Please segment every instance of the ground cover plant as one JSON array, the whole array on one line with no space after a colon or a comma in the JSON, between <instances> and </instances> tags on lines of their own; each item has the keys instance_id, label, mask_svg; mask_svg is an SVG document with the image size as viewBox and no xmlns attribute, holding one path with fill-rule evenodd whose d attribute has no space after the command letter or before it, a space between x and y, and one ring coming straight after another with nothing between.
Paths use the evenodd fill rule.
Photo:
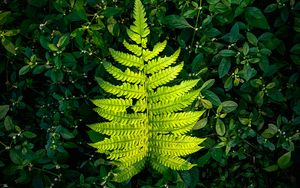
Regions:
<instances>
[{"instance_id":1,"label":"ground cover plant","mask_svg":"<svg viewBox=\"0 0 300 188\"><path fill-rule=\"evenodd\" d=\"M95 105L90 101L113 97L98 86L95 76L118 86L120 82L113 80L109 72L113 65L106 62L114 62L113 49L127 53L126 48L122 45L125 40L130 43L126 32L134 20L134 1L78 0L5 0L0 2L0 145L0 184L4 187L189 187L296 187L299 180L300 136L300 84L299 80L300 54L300 2L292 0L165 0L142 0L147 18L146 23L151 31L146 38L150 51L157 44L167 39L163 53L155 56L160 57L171 57L180 46L181 51L176 62L183 68L171 84L177 85L186 80L199 80L193 89L200 92L186 111L205 111L187 134L206 139L201 145L203 149L187 156L185 159L196 166L187 171L165 170L162 175L148 165L138 174L126 181L119 183L114 181L116 164L104 154L98 153L87 143L96 143L108 137L90 129L87 125L106 121L93 111Z\"/></svg>"}]
</instances>

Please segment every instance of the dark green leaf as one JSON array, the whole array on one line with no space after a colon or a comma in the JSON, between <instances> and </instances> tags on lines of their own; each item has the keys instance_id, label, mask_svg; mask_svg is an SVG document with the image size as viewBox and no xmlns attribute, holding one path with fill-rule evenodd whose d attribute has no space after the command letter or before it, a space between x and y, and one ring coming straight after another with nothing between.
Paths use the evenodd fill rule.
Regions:
<instances>
[{"instance_id":1,"label":"dark green leaf","mask_svg":"<svg viewBox=\"0 0 300 188\"><path fill-rule=\"evenodd\" d=\"M49 43L47 39L45 38L47 37L42 36L41 35L39 39L41 46L45 49L49 49L48 44L49 46Z\"/></svg>"},{"instance_id":2,"label":"dark green leaf","mask_svg":"<svg viewBox=\"0 0 300 188\"><path fill-rule=\"evenodd\" d=\"M187 11L183 13L183 17L186 18L192 18L196 15L197 15L198 10L196 9L192 9L194 10L187 10Z\"/></svg>"},{"instance_id":3,"label":"dark green leaf","mask_svg":"<svg viewBox=\"0 0 300 188\"><path fill-rule=\"evenodd\" d=\"M213 108L212 107L212 104L209 100L203 99L201 99L201 102L204 108L209 109Z\"/></svg>"},{"instance_id":4,"label":"dark green leaf","mask_svg":"<svg viewBox=\"0 0 300 188\"><path fill-rule=\"evenodd\" d=\"M50 77L51 75L51 80L55 83L62 81L63 79L64 74L63 73L61 70L55 70L51 71Z\"/></svg>"},{"instance_id":5,"label":"dark green leaf","mask_svg":"<svg viewBox=\"0 0 300 188\"><path fill-rule=\"evenodd\" d=\"M21 134L23 135L27 138L35 138L37 135L34 133L30 131L25 131Z\"/></svg>"},{"instance_id":6,"label":"dark green leaf","mask_svg":"<svg viewBox=\"0 0 300 188\"><path fill-rule=\"evenodd\" d=\"M166 23L169 27L173 28L177 28L181 29L186 28L193 28L193 26L192 26L188 23L184 17L177 15L168 15L170 16L166 16L164 19L165 25Z\"/></svg>"},{"instance_id":7,"label":"dark green leaf","mask_svg":"<svg viewBox=\"0 0 300 188\"><path fill-rule=\"evenodd\" d=\"M29 4L34 6L40 8L46 5L47 5L48 1L49 0L29 0L28 2Z\"/></svg>"},{"instance_id":8,"label":"dark green leaf","mask_svg":"<svg viewBox=\"0 0 300 188\"><path fill-rule=\"evenodd\" d=\"M48 43L48 46L47 46L49 50L53 51L54 52L58 51L59 50L55 44Z\"/></svg>"},{"instance_id":9,"label":"dark green leaf","mask_svg":"<svg viewBox=\"0 0 300 188\"><path fill-rule=\"evenodd\" d=\"M208 89L215 83L215 79L211 79L209 80L208 80L201 86L200 90L207 90Z\"/></svg>"},{"instance_id":10,"label":"dark green leaf","mask_svg":"<svg viewBox=\"0 0 300 188\"><path fill-rule=\"evenodd\" d=\"M193 130L198 130L204 128L207 124L208 118L204 118L200 120L199 120L193 128Z\"/></svg>"},{"instance_id":11,"label":"dark green leaf","mask_svg":"<svg viewBox=\"0 0 300 188\"><path fill-rule=\"evenodd\" d=\"M228 75L228 73L230 69L231 65L230 61L225 58L222 58L222 59L218 67L218 70L219 78L223 78L227 73Z\"/></svg>"},{"instance_id":12,"label":"dark green leaf","mask_svg":"<svg viewBox=\"0 0 300 188\"><path fill-rule=\"evenodd\" d=\"M219 136L223 136L226 132L226 128L224 122L220 119L218 118L216 122L216 128L215 126L216 132Z\"/></svg>"},{"instance_id":13,"label":"dark green leaf","mask_svg":"<svg viewBox=\"0 0 300 188\"><path fill-rule=\"evenodd\" d=\"M212 153L208 152L206 154L200 157L197 161L198 166L202 167L209 162L210 156L211 158L211 154Z\"/></svg>"},{"instance_id":14,"label":"dark green leaf","mask_svg":"<svg viewBox=\"0 0 300 188\"><path fill-rule=\"evenodd\" d=\"M117 16L115 15L119 15L124 11L120 8L116 7L107 7L102 13L104 16L108 17Z\"/></svg>"},{"instance_id":15,"label":"dark green leaf","mask_svg":"<svg viewBox=\"0 0 300 188\"><path fill-rule=\"evenodd\" d=\"M252 78L257 74L257 71L253 68L247 63L246 65L245 63L243 70L241 71L240 72L242 78L243 78L247 81L248 81Z\"/></svg>"},{"instance_id":16,"label":"dark green leaf","mask_svg":"<svg viewBox=\"0 0 300 188\"><path fill-rule=\"evenodd\" d=\"M254 99L257 105L258 104L260 106L262 106L263 103L264 93L263 91L259 91L255 97Z\"/></svg>"},{"instance_id":17,"label":"dark green leaf","mask_svg":"<svg viewBox=\"0 0 300 188\"><path fill-rule=\"evenodd\" d=\"M221 0L205 0L210 4L215 4L219 2Z\"/></svg>"},{"instance_id":18,"label":"dark green leaf","mask_svg":"<svg viewBox=\"0 0 300 188\"><path fill-rule=\"evenodd\" d=\"M239 24L237 23L235 23L232 27L229 33L228 33L221 38L227 42L234 43L243 38L243 37L239 32Z\"/></svg>"},{"instance_id":19,"label":"dark green leaf","mask_svg":"<svg viewBox=\"0 0 300 188\"><path fill-rule=\"evenodd\" d=\"M282 102L286 101L285 97L283 95L280 91L276 90L272 90L268 91L268 93L269 97L275 101Z\"/></svg>"},{"instance_id":20,"label":"dark green leaf","mask_svg":"<svg viewBox=\"0 0 300 188\"><path fill-rule=\"evenodd\" d=\"M4 11L0 13L0 25L4 24L6 22L7 18L11 13L10 11Z\"/></svg>"},{"instance_id":21,"label":"dark green leaf","mask_svg":"<svg viewBox=\"0 0 300 188\"><path fill-rule=\"evenodd\" d=\"M92 130L90 130L87 132L89 137L92 142L97 142L103 139L105 137L103 135L99 133Z\"/></svg>"},{"instance_id":22,"label":"dark green leaf","mask_svg":"<svg viewBox=\"0 0 300 188\"><path fill-rule=\"evenodd\" d=\"M280 168L283 169L287 168L289 166L291 159L291 152L288 152L282 155L282 156L278 158L277 163Z\"/></svg>"},{"instance_id":23,"label":"dark green leaf","mask_svg":"<svg viewBox=\"0 0 300 188\"><path fill-rule=\"evenodd\" d=\"M245 18L249 25L258 28L265 29L269 29L269 26L267 20L261 11L261 10L255 7L248 7L245 12Z\"/></svg>"},{"instance_id":24,"label":"dark green leaf","mask_svg":"<svg viewBox=\"0 0 300 188\"><path fill-rule=\"evenodd\" d=\"M0 167L4 167L5 165L0 159Z\"/></svg>"},{"instance_id":25,"label":"dark green leaf","mask_svg":"<svg viewBox=\"0 0 300 188\"><path fill-rule=\"evenodd\" d=\"M5 129L8 131L14 130L15 127L12 120L10 116L6 116L4 122Z\"/></svg>"},{"instance_id":26,"label":"dark green leaf","mask_svg":"<svg viewBox=\"0 0 300 188\"><path fill-rule=\"evenodd\" d=\"M269 13L274 12L277 8L277 4L273 3L273 4L268 5L264 10L265 13Z\"/></svg>"},{"instance_id":27,"label":"dark green leaf","mask_svg":"<svg viewBox=\"0 0 300 188\"><path fill-rule=\"evenodd\" d=\"M4 118L9 110L9 105L0 105L0 120Z\"/></svg>"},{"instance_id":28,"label":"dark green leaf","mask_svg":"<svg viewBox=\"0 0 300 188\"><path fill-rule=\"evenodd\" d=\"M19 29L12 29L14 30L9 30L4 32L3 34L4 36L8 36L8 37L17 35L20 31Z\"/></svg>"},{"instance_id":29,"label":"dark green leaf","mask_svg":"<svg viewBox=\"0 0 300 188\"><path fill-rule=\"evenodd\" d=\"M204 63L203 61L204 57L202 53L200 53L193 59L192 64L192 68L193 72L198 72L200 67L202 66L200 65Z\"/></svg>"},{"instance_id":30,"label":"dark green leaf","mask_svg":"<svg viewBox=\"0 0 300 188\"><path fill-rule=\"evenodd\" d=\"M16 150L11 149L9 153L11 161L14 163L18 165L21 165L23 162L23 160L19 152L15 151Z\"/></svg>"},{"instance_id":31,"label":"dark green leaf","mask_svg":"<svg viewBox=\"0 0 300 188\"><path fill-rule=\"evenodd\" d=\"M43 65L39 65L35 67L32 72L34 74L39 74L46 70L46 67Z\"/></svg>"},{"instance_id":32,"label":"dark green leaf","mask_svg":"<svg viewBox=\"0 0 300 188\"><path fill-rule=\"evenodd\" d=\"M220 56L226 57L235 56L236 54L236 52L232 50L231 50L223 49L225 50L221 50L219 53Z\"/></svg>"},{"instance_id":33,"label":"dark green leaf","mask_svg":"<svg viewBox=\"0 0 300 188\"><path fill-rule=\"evenodd\" d=\"M23 66L19 71L19 75L21 75L19 76L24 75L29 72L30 68L30 65L27 65Z\"/></svg>"},{"instance_id":34,"label":"dark green leaf","mask_svg":"<svg viewBox=\"0 0 300 188\"><path fill-rule=\"evenodd\" d=\"M92 38L93 38L92 42L98 47L102 49L106 48L105 47L105 43L100 33L96 31L93 31L92 34Z\"/></svg>"},{"instance_id":35,"label":"dark green leaf","mask_svg":"<svg viewBox=\"0 0 300 188\"><path fill-rule=\"evenodd\" d=\"M240 121L242 125L248 125L250 123L250 119L248 118L243 118L239 117L239 121Z\"/></svg>"},{"instance_id":36,"label":"dark green leaf","mask_svg":"<svg viewBox=\"0 0 300 188\"><path fill-rule=\"evenodd\" d=\"M275 125L271 124L269 124L267 129L261 134L264 138L268 139L273 137L277 133L278 129Z\"/></svg>"},{"instance_id":37,"label":"dark green leaf","mask_svg":"<svg viewBox=\"0 0 300 188\"><path fill-rule=\"evenodd\" d=\"M300 55L300 43L296 44L290 49L290 51L291 53Z\"/></svg>"},{"instance_id":38,"label":"dark green leaf","mask_svg":"<svg viewBox=\"0 0 300 188\"><path fill-rule=\"evenodd\" d=\"M181 176L183 180L186 187L190 187L192 180L191 173L190 175L189 171L182 171L181 174Z\"/></svg>"},{"instance_id":39,"label":"dark green leaf","mask_svg":"<svg viewBox=\"0 0 300 188\"><path fill-rule=\"evenodd\" d=\"M75 135L67 129L62 127L60 130L60 132L61 136L65 139L71 139L75 137Z\"/></svg>"},{"instance_id":40,"label":"dark green leaf","mask_svg":"<svg viewBox=\"0 0 300 188\"><path fill-rule=\"evenodd\" d=\"M219 162L221 162L223 154L223 152L221 148L211 148L209 151L211 155L212 158Z\"/></svg>"},{"instance_id":41,"label":"dark green leaf","mask_svg":"<svg viewBox=\"0 0 300 188\"><path fill-rule=\"evenodd\" d=\"M274 165L272 165L264 168L265 171L270 172L277 171L278 169L278 165L276 164Z\"/></svg>"},{"instance_id":42,"label":"dark green leaf","mask_svg":"<svg viewBox=\"0 0 300 188\"><path fill-rule=\"evenodd\" d=\"M219 106L221 104L221 100L219 98L214 92L208 90L204 90L200 92L205 96L206 100L207 99L215 106Z\"/></svg>"},{"instance_id":43,"label":"dark green leaf","mask_svg":"<svg viewBox=\"0 0 300 188\"><path fill-rule=\"evenodd\" d=\"M246 37L247 35L247 40L252 44L255 46L257 45L258 40L256 36L250 32L247 32Z\"/></svg>"},{"instance_id":44,"label":"dark green leaf","mask_svg":"<svg viewBox=\"0 0 300 188\"><path fill-rule=\"evenodd\" d=\"M13 43L8 39L6 38L2 38L1 43L2 41L2 44L7 51L15 55L16 55L15 47Z\"/></svg>"},{"instance_id":45,"label":"dark green leaf","mask_svg":"<svg viewBox=\"0 0 300 188\"><path fill-rule=\"evenodd\" d=\"M224 84L225 91L226 89L227 91L231 89L233 85L232 81L232 77L230 75L226 80Z\"/></svg>"},{"instance_id":46,"label":"dark green leaf","mask_svg":"<svg viewBox=\"0 0 300 188\"><path fill-rule=\"evenodd\" d=\"M222 108L225 113L229 113L235 111L238 106L238 104L236 102L232 101L226 101L222 102Z\"/></svg>"},{"instance_id":47,"label":"dark green leaf","mask_svg":"<svg viewBox=\"0 0 300 188\"><path fill-rule=\"evenodd\" d=\"M32 182L32 187L35 188L44 188L44 184L41 176L39 175L37 175L33 177Z\"/></svg>"},{"instance_id":48,"label":"dark green leaf","mask_svg":"<svg viewBox=\"0 0 300 188\"><path fill-rule=\"evenodd\" d=\"M58 48L63 48L68 45L70 38L70 34L65 34L60 37L58 42L57 45Z\"/></svg>"},{"instance_id":49,"label":"dark green leaf","mask_svg":"<svg viewBox=\"0 0 300 188\"><path fill-rule=\"evenodd\" d=\"M202 26L205 26L210 24L212 20L212 16L208 15L202 22Z\"/></svg>"}]
</instances>

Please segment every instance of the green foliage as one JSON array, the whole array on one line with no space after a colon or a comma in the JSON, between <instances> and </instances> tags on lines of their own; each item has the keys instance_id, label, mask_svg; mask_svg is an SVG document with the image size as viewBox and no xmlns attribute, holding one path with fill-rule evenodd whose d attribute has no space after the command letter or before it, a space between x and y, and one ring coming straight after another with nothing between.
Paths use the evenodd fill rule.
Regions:
<instances>
[{"instance_id":1,"label":"green foliage","mask_svg":"<svg viewBox=\"0 0 300 188\"><path fill-rule=\"evenodd\" d=\"M26 1L12 0L2 0L0 4L0 169L0 186L7 187L185 187L295 187L299 184L299 157L300 87L299 83L300 3L294 0L263 1L255 0L142 0L148 18L146 22L151 32L144 39L144 43L154 48L147 52L132 43L132 39L140 39L126 27L130 25L133 15L129 11L134 5L134 1L82 0L30 0ZM154 92L151 101L162 107L168 104L168 97L162 98L165 93L172 92L171 98L182 96L181 100L189 102L189 95L178 92L184 88L188 91L201 87L188 94L199 92L192 105L185 108L186 111L201 111L207 109L194 126L190 136L208 138L201 144L205 147L196 153L189 155L186 160L197 165L186 171L167 170L157 163L146 164L144 160L132 167L131 172L138 172L145 165L144 171L125 183L112 182L115 163L93 149L86 143L104 141L111 134L122 133L108 129L102 134L89 129L85 126L97 122L108 123L93 111L94 105L89 99L97 98L101 100L114 96L100 88L94 78L99 77L111 85L118 86L124 83L141 85L147 79L136 66L128 67L122 64L110 63L114 61L109 49L116 49L138 57L143 53L147 54L147 76L181 63L172 64L177 58L185 62L184 67L173 81ZM131 113L145 110L142 100L119 97L125 101L100 102L101 108L112 110L112 105L120 102L124 105L115 113ZM168 112L178 109L177 104L168 108ZM156 172L151 166L155 166L162 174ZM109 128L110 123L101 125ZM156 108L156 113L160 113L160 108ZM164 48L164 56L160 55ZM129 130L134 134L138 134L133 130Z\"/></svg>"},{"instance_id":2,"label":"green foliage","mask_svg":"<svg viewBox=\"0 0 300 188\"><path fill-rule=\"evenodd\" d=\"M100 78L96 78L97 82L103 90L122 98L98 99L92 101L98 108L94 109L98 114L108 120L108 122L93 124L89 126L94 131L111 136L99 142L90 145L96 148L98 152L107 154L109 159L112 159L118 162L116 172L114 177L114 181L121 182L126 181L141 171L144 167L147 160L153 168L160 171L166 167L176 170L188 170L195 166L180 157L196 152L202 147L197 146L205 140L183 135L192 128L204 111L184 112L179 112L192 104L199 94L199 90L188 92L199 80L191 81L192 85L186 85L180 88L180 85L168 86L163 86L174 80L183 68L183 63L170 67L169 65L174 64L178 56L178 51L171 56L162 58L157 57L159 53L163 51L167 44L167 41L162 42L155 45L152 51L147 48L147 37L150 33L146 20L144 8L140 0L136 0L134 6L134 24L127 30L127 34L137 44L130 44L125 41L123 43L125 48L133 53L134 55L113 50L109 50L114 60L127 67L126 73L109 63L105 62L104 68L117 80L122 81L121 85L116 86L109 83ZM129 67L135 67L136 69L129 69ZM151 68L159 62L159 65Z\"/></svg>"}]
</instances>

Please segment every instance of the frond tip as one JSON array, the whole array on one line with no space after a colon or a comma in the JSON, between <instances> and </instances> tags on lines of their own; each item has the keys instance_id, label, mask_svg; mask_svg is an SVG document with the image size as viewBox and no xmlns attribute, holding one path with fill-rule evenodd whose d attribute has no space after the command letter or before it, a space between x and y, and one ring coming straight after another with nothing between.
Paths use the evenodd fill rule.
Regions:
<instances>
[{"instance_id":1,"label":"frond tip","mask_svg":"<svg viewBox=\"0 0 300 188\"><path fill-rule=\"evenodd\" d=\"M104 80L107 80L96 76L96 80L102 89L115 97L109 98L91 100L97 107L93 109L103 118L107 120L103 122L88 125L91 129L105 135L104 140L89 144L89 145L97 149L97 152L106 154L108 159L113 160L116 167L113 172L114 176L113 180L117 182L122 182L127 181L133 176L141 172L148 162L153 168L162 173L171 170L189 170L195 165L183 158L203 148L199 145L206 139L185 135L191 130L202 115L205 114L205 110L199 111L188 111L186 107L190 106L199 95L200 90L192 90L197 84L199 80L194 80L182 81L179 85L170 84L177 77L184 67L184 63L177 62L180 53L180 49L176 50L171 56L158 57L167 46L167 41L160 42L155 45L152 50L147 49L147 37L150 32L147 22L145 10L140 0L135 0L133 17L135 23L126 30L129 37L136 44L131 44L124 39L123 45L128 51L128 53L123 52L112 49L109 49L112 59L116 62L111 63L104 60L103 67L116 81L116 85Z\"/></svg>"}]
</instances>

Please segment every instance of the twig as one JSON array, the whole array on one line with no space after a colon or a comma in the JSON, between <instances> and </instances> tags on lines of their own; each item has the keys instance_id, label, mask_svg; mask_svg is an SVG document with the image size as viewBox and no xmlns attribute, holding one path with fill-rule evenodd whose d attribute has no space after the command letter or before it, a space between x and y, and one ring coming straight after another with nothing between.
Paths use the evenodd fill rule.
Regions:
<instances>
[{"instance_id":1,"label":"twig","mask_svg":"<svg viewBox=\"0 0 300 188\"><path fill-rule=\"evenodd\" d=\"M200 0L199 7L198 6L198 11L197 15L196 22L194 29L193 38L192 36L191 46L193 46L195 35L198 29L198 22L200 14L202 7L202 0Z\"/></svg>"}]
</instances>

